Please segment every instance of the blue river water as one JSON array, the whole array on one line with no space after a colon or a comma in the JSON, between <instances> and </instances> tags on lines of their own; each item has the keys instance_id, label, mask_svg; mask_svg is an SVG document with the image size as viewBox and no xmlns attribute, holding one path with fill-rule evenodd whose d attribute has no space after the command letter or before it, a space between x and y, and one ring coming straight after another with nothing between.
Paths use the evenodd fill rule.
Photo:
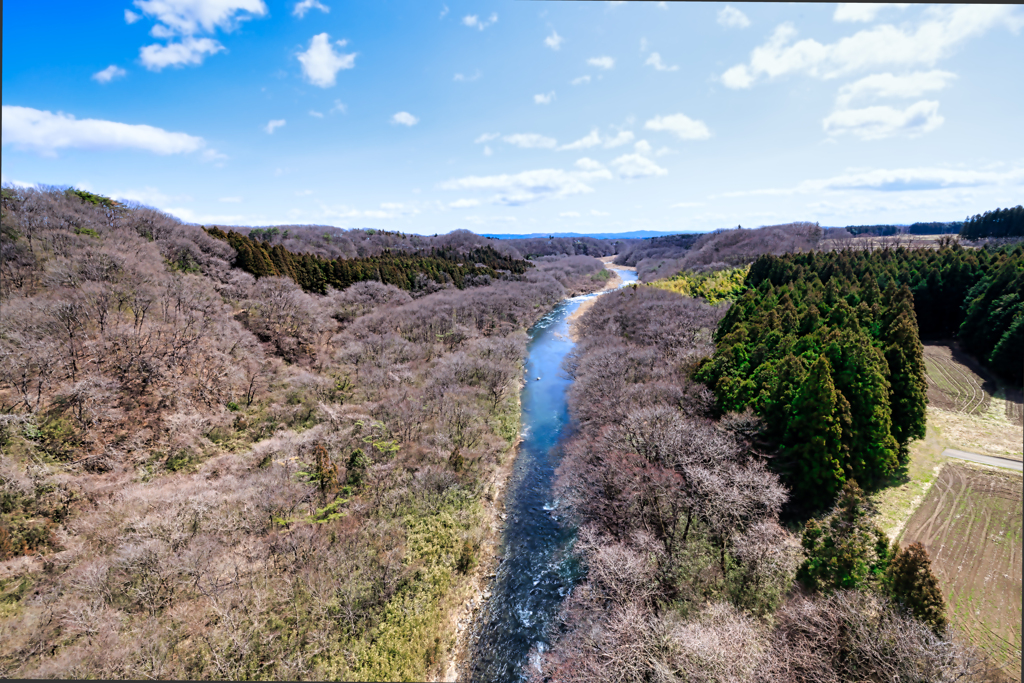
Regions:
<instances>
[{"instance_id":1,"label":"blue river water","mask_svg":"<svg viewBox=\"0 0 1024 683\"><path fill-rule=\"evenodd\" d=\"M562 520L558 501L552 498L553 475L561 459L561 444L568 435L569 417L566 393L571 382L561 368L562 361L573 348L566 319L585 301L601 294L593 294L566 299L530 328L524 387L522 391L521 440L505 498L506 525L503 537L502 559L496 571L490 600L484 605L476 623L476 642L470 666L469 680L476 682L521 681L525 676L524 667L531 648L543 651L547 644L547 628L564 598L581 577L581 571L571 552L576 530ZM634 271L617 270L625 285L638 280Z\"/></svg>"}]
</instances>

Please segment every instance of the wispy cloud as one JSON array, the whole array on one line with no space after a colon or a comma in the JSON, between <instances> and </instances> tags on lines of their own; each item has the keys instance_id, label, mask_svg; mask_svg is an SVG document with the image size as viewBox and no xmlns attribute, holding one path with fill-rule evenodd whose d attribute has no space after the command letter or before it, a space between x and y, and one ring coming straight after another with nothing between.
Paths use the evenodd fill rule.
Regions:
<instances>
[{"instance_id":1,"label":"wispy cloud","mask_svg":"<svg viewBox=\"0 0 1024 683\"><path fill-rule=\"evenodd\" d=\"M553 149L558 145L556 140L539 134L531 133L515 134L504 136L502 139L507 143L521 148L532 149Z\"/></svg>"},{"instance_id":2,"label":"wispy cloud","mask_svg":"<svg viewBox=\"0 0 1024 683\"><path fill-rule=\"evenodd\" d=\"M545 94L538 94L534 95L534 100L535 104L542 104L546 105L551 103L555 98L555 91L550 92Z\"/></svg>"},{"instance_id":3,"label":"wispy cloud","mask_svg":"<svg viewBox=\"0 0 1024 683\"><path fill-rule=\"evenodd\" d=\"M478 29L482 31L498 21L498 17L496 13L492 13L487 21L480 19L478 15L468 15L463 18L462 22L465 26Z\"/></svg>"},{"instance_id":4,"label":"wispy cloud","mask_svg":"<svg viewBox=\"0 0 1024 683\"><path fill-rule=\"evenodd\" d=\"M578 85L588 83L592 80L590 75L583 75L572 80L571 83L573 85Z\"/></svg>"},{"instance_id":5,"label":"wispy cloud","mask_svg":"<svg viewBox=\"0 0 1024 683\"><path fill-rule=\"evenodd\" d=\"M92 75L92 79L102 84L108 83L115 79L124 77L127 73L126 70L115 65L111 65L106 68Z\"/></svg>"},{"instance_id":6,"label":"wispy cloud","mask_svg":"<svg viewBox=\"0 0 1024 683\"><path fill-rule=\"evenodd\" d=\"M557 33L558 32L553 30L551 35L545 38L544 42L546 46L557 52L560 48L564 40L564 38Z\"/></svg>"},{"instance_id":7,"label":"wispy cloud","mask_svg":"<svg viewBox=\"0 0 1024 683\"><path fill-rule=\"evenodd\" d=\"M282 127L286 125L286 120L282 119L276 120L270 120L264 128L265 132L268 134L272 134L278 128Z\"/></svg>"},{"instance_id":8,"label":"wispy cloud","mask_svg":"<svg viewBox=\"0 0 1024 683\"><path fill-rule=\"evenodd\" d=\"M479 136L474 140L474 144L478 144L490 141L500 137L500 133L484 133Z\"/></svg>"},{"instance_id":9,"label":"wispy cloud","mask_svg":"<svg viewBox=\"0 0 1024 683\"><path fill-rule=\"evenodd\" d=\"M847 109L836 111L823 120L824 131L831 136L849 134L864 140L875 140L891 137L898 134L906 134L912 137L916 137L932 131L941 126L945 119L938 112L939 102L923 100L902 109L886 106L874 106L858 109Z\"/></svg>"},{"instance_id":10,"label":"wispy cloud","mask_svg":"<svg viewBox=\"0 0 1024 683\"><path fill-rule=\"evenodd\" d=\"M956 74L938 69L926 72L917 72L901 75L895 75L891 73L874 74L842 86L836 100L837 107L847 108L854 100L879 97L893 97L906 98L919 97L927 92L942 90L956 79Z\"/></svg>"},{"instance_id":11,"label":"wispy cloud","mask_svg":"<svg viewBox=\"0 0 1024 683\"><path fill-rule=\"evenodd\" d=\"M750 24L750 20L743 12L727 4L717 15L717 20L720 25L730 28L747 28Z\"/></svg>"},{"instance_id":12,"label":"wispy cloud","mask_svg":"<svg viewBox=\"0 0 1024 683\"><path fill-rule=\"evenodd\" d=\"M325 13L329 13L330 11L329 7L316 0L302 0L294 5L292 15L302 19L308 11L312 9L317 9Z\"/></svg>"},{"instance_id":13,"label":"wispy cloud","mask_svg":"<svg viewBox=\"0 0 1024 683\"><path fill-rule=\"evenodd\" d=\"M669 66L664 64L659 53L653 51L645 62L645 65L651 66L655 68L655 70L662 71L674 71L678 70L679 66Z\"/></svg>"},{"instance_id":14,"label":"wispy cloud","mask_svg":"<svg viewBox=\"0 0 1024 683\"><path fill-rule=\"evenodd\" d=\"M615 59L609 56L602 56L588 59L586 64L607 70L614 68Z\"/></svg>"},{"instance_id":15,"label":"wispy cloud","mask_svg":"<svg viewBox=\"0 0 1024 683\"><path fill-rule=\"evenodd\" d=\"M633 153L620 156L610 163L616 167L620 177L628 179L637 179L655 176L667 175L667 169L661 167L656 163L648 158L640 154Z\"/></svg>"},{"instance_id":16,"label":"wispy cloud","mask_svg":"<svg viewBox=\"0 0 1024 683\"><path fill-rule=\"evenodd\" d=\"M690 119L682 113L666 116L657 116L645 122L645 128L649 130L669 132L684 140L699 140L711 138L711 134L707 126L702 121Z\"/></svg>"},{"instance_id":17,"label":"wispy cloud","mask_svg":"<svg viewBox=\"0 0 1024 683\"><path fill-rule=\"evenodd\" d=\"M590 193L595 192L589 183L601 179L611 179L613 175L606 169L602 167L594 170L567 171L559 169L541 169L517 173L486 176L470 176L445 182L440 185L441 189L454 190L481 190L497 192L491 199L492 203L503 205L516 206L544 199Z\"/></svg>"}]
</instances>

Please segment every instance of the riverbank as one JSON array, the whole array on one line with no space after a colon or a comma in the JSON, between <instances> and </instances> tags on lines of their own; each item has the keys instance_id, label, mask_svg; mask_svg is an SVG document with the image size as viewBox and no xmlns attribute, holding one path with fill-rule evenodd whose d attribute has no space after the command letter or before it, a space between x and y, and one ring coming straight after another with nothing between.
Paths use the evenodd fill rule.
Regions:
<instances>
[{"instance_id":1,"label":"riverbank","mask_svg":"<svg viewBox=\"0 0 1024 683\"><path fill-rule=\"evenodd\" d=\"M610 261L616 257L612 256L598 259L605 263L607 269L611 271L613 275L598 293L606 292L619 288L623 283L622 278L614 271L628 271L635 272L637 268L630 266L613 265ZM597 299L596 297L583 302L572 314L567 317L569 336L574 343L578 341L578 337L576 332L578 320L593 306Z\"/></svg>"}]
</instances>

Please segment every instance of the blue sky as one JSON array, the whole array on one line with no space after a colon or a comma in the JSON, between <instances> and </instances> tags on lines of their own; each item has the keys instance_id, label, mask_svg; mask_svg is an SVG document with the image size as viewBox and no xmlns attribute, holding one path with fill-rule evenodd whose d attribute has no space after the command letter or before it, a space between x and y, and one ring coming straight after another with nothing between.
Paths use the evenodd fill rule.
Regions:
<instances>
[{"instance_id":1,"label":"blue sky","mask_svg":"<svg viewBox=\"0 0 1024 683\"><path fill-rule=\"evenodd\" d=\"M341 2L337 0L139 0L107 3L21 1L3 6L3 183L71 185L153 206L190 221L206 224L321 224L433 234L463 228L486 233L662 231L689 231L807 220L833 225L949 220L1024 201L1024 34L1024 7L1009 5L883 5L567 2Z\"/></svg>"}]
</instances>

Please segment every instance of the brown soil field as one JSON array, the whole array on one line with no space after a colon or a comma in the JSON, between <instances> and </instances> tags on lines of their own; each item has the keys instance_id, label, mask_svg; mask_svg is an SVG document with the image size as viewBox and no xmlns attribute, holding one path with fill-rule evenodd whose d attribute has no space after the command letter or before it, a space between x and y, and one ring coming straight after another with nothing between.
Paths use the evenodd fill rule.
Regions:
<instances>
[{"instance_id":1,"label":"brown soil field","mask_svg":"<svg viewBox=\"0 0 1024 683\"><path fill-rule=\"evenodd\" d=\"M1006 675L1019 682L1021 674L1022 527L1024 488L1021 476L982 466L948 463L907 525L901 539L901 545L920 541L927 550L947 603L947 613L952 623L967 633L974 642L992 657Z\"/></svg>"},{"instance_id":2,"label":"brown soil field","mask_svg":"<svg viewBox=\"0 0 1024 683\"><path fill-rule=\"evenodd\" d=\"M929 419L940 428L953 447L977 453L1021 459L1024 452L1024 394L1019 390L1008 387L995 379L970 356L962 351L952 342L930 342L924 344L924 357L928 387Z\"/></svg>"}]
</instances>

